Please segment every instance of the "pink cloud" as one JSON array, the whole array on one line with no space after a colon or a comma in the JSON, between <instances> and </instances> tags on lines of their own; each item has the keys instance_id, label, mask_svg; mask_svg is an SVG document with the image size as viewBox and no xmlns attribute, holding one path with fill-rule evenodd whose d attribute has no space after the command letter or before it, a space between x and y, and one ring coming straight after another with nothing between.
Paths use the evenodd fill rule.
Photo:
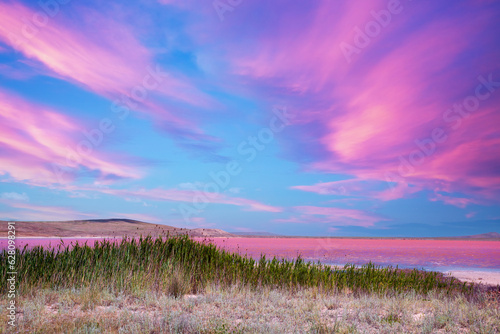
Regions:
<instances>
[{"instance_id":1,"label":"pink cloud","mask_svg":"<svg viewBox=\"0 0 500 334\"><path fill-rule=\"evenodd\" d=\"M79 212L70 208L57 206L49 206L37 205L25 202L17 201L0 200L0 202L12 208L20 210L7 211L2 213L2 219L28 220L29 221L49 221L68 220L89 219L95 217L93 214Z\"/></svg>"},{"instance_id":2,"label":"pink cloud","mask_svg":"<svg viewBox=\"0 0 500 334\"><path fill-rule=\"evenodd\" d=\"M468 217L469 219L473 217L478 213L476 212L470 212L465 215L467 219Z\"/></svg>"},{"instance_id":3,"label":"pink cloud","mask_svg":"<svg viewBox=\"0 0 500 334\"><path fill-rule=\"evenodd\" d=\"M133 191L125 190L101 190L102 192L121 196L125 195L128 196L135 196L147 199L168 201L185 202L191 203L197 198L204 195L202 194L204 193L190 190L166 189L145 189ZM227 204L230 205L240 206L252 211L280 212L281 208L264 204L258 201L237 197L230 197L225 194L215 194L212 196L205 196L209 203Z\"/></svg>"},{"instance_id":4,"label":"pink cloud","mask_svg":"<svg viewBox=\"0 0 500 334\"><path fill-rule=\"evenodd\" d=\"M239 197L231 197L226 194L220 193L206 193L193 190L173 189L161 189L163 188L131 190L106 188L104 187L99 188L68 186L62 189L69 191L93 191L120 197L125 198L134 198L173 202L200 203L204 202L239 206L251 211L281 212L282 208L265 204L258 201Z\"/></svg>"},{"instance_id":5,"label":"pink cloud","mask_svg":"<svg viewBox=\"0 0 500 334\"><path fill-rule=\"evenodd\" d=\"M118 40L110 39L105 28L98 38L105 39L105 43L111 46L109 51L92 42L82 33L69 30L67 26L63 27L54 19L50 20L46 26L41 27L31 24L34 30L31 34L27 32L27 24L36 12L20 4L12 3L13 4L2 3L1 8L1 18L4 23L0 29L0 38L25 54L29 58L38 60L60 76L74 80L100 93L106 93L114 90L124 93L130 85L140 82L140 77L131 65L135 62L137 64L147 64L148 57L147 50L135 41L131 35L122 30ZM19 39L20 43L12 43L9 34ZM127 57L123 58L125 45L130 47ZM114 31L119 32L118 27L111 27ZM116 51L115 55L110 51Z\"/></svg>"},{"instance_id":6,"label":"pink cloud","mask_svg":"<svg viewBox=\"0 0 500 334\"><path fill-rule=\"evenodd\" d=\"M331 207L303 206L297 206L292 209L301 215L283 219L276 219L277 222L298 223L328 223L337 226L356 226L369 227L374 226L375 223L386 219L365 212L360 210Z\"/></svg>"},{"instance_id":7,"label":"pink cloud","mask_svg":"<svg viewBox=\"0 0 500 334\"><path fill-rule=\"evenodd\" d=\"M172 134L182 129L193 137L213 140L215 139L202 133L195 123L179 115L179 111L161 102L164 97L197 107L213 107L215 104L213 100L193 86L186 77L175 76L153 62L153 54L139 42L131 31L131 27L110 19L108 15L83 7L77 8L78 16L84 23L77 27L74 20L68 20L62 12L50 19L45 26L37 26L29 23L37 12L18 3L0 3L0 40L23 54L28 58L42 63L46 68L46 73L81 85L90 90L111 99L118 109L123 108L150 113L156 118L170 125ZM93 32L93 26L99 26L99 33ZM71 7L65 7L65 11L71 11ZM86 30L90 30L91 39Z\"/></svg>"},{"instance_id":8,"label":"pink cloud","mask_svg":"<svg viewBox=\"0 0 500 334\"><path fill-rule=\"evenodd\" d=\"M340 50L339 43L352 42L354 26L362 27L372 19L369 8L358 6L354 3L344 2L340 11L329 7L339 5L325 2L307 6L301 19L296 19L296 12L284 13L279 26L269 25L257 32L246 46L228 52L235 73L257 86L283 91L281 98L291 100L298 115L294 121L294 134L287 137L292 157L304 162L304 156L312 156L306 169L351 175L368 193L372 191L372 185L364 181L385 182L389 175L399 175L400 157L408 160L415 150L421 150L416 142L431 138L434 129L441 129L446 137L445 142L436 143L434 153L423 156L423 162L398 179L394 188L373 195L383 200L405 197L421 189L437 189L447 192L460 192L493 200L500 194L498 125L500 121L498 105L500 91L491 92L486 100L480 100L480 107L458 125L445 117L446 111L456 103L462 103L467 96L474 95L479 84L478 76L493 73L493 81L500 81L498 59L500 52L496 38L490 27L495 20L495 13L481 8L479 4L471 1L448 6L449 13L445 17L433 15L435 8L432 3L404 4L404 10L349 63ZM333 184L297 186L296 189L321 193L331 193ZM385 7L388 2L377 2L371 8L377 11ZM420 16L421 24L417 27L412 25L412 15ZM481 93L488 93L487 88L481 87ZM305 149L298 149L306 142Z\"/></svg>"},{"instance_id":9,"label":"pink cloud","mask_svg":"<svg viewBox=\"0 0 500 334\"><path fill-rule=\"evenodd\" d=\"M465 50L472 35L469 30L456 29L458 22L452 24L434 24L407 39L403 44L385 55L384 59L370 68L360 81L347 80L338 91L344 102L347 112L330 118L329 133L321 140L335 158L318 164L317 168L330 169L343 169L342 166L349 166L350 171L360 177L382 179L387 171L396 171L399 161L399 156L407 157L417 147L414 140L421 140L430 136L433 129L440 126L447 130L448 125L443 120L443 114L450 105L457 91L472 93L476 83L464 80L464 84L455 84L454 90L444 89L457 73L442 74L438 72ZM439 153L427 158L427 163L418 167L416 173L405 176L422 181L428 179L443 178L430 167L433 159L439 159L445 152L456 148L456 142L450 140L439 147ZM490 119L486 123L483 117L482 125L488 133L492 130ZM430 76L434 78L432 83L437 89L433 92L428 90ZM458 41L444 48L439 47L451 39ZM449 173L444 167L440 172ZM462 170L460 174L466 174L468 170Z\"/></svg>"},{"instance_id":10,"label":"pink cloud","mask_svg":"<svg viewBox=\"0 0 500 334\"><path fill-rule=\"evenodd\" d=\"M446 204L455 206L460 208L464 208L469 205L472 204L477 203L475 200L468 198L452 197L444 195L437 193L435 193L433 197L430 198L431 201L441 201L445 203Z\"/></svg>"},{"instance_id":11,"label":"pink cloud","mask_svg":"<svg viewBox=\"0 0 500 334\"><path fill-rule=\"evenodd\" d=\"M394 185L390 185L388 189L380 191L373 196L376 200L377 199L384 201L389 201L401 198L404 198L423 189L419 184L414 184L410 185L409 183L403 182L398 182Z\"/></svg>"},{"instance_id":12,"label":"pink cloud","mask_svg":"<svg viewBox=\"0 0 500 334\"><path fill-rule=\"evenodd\" d=\"M101 178L137 178L141 176L140 172L129 165L119 163L123 158L116 155L111 155L95 150L87 154L79 154L74 151L84 138L82 133L86 128L73 119L49 108L31 103L0 89L0 131L2 135L0 139L0 175L8 175L16 181L27 181L34 184L44 184L68 182L78 175L82 168L99 172ZM55 166L63 166L65 171ZM78 140L78 135L83 137Z\"/></svg>"},{"instance_id":13,"label":"pink cloud","mask_svg":"<svg viewBox=\"0 0 500 334\"><path fill-rule=\"evenodd\" d=\"M321 90L326 83L334 78L339 78L346 75L349 68L346 64L346 59L338 46L343 42L350 42L352 38L352 32L356 25L361 25L372 19L370 9L347 2L342 3L318 2L304 10L299 4L281 12L278 28L268 21L264 29L259 29L257 37L250 36L250 41L245 40L245 45L231 50L234 70L238 75L250 76L262 80L273 79L273 84L284 86L295 92L313 92ZM370 4L372 9L383 9L386 5L386 1L375 1ZM254 4L255 8L263 4Z\"/></svg>"},{"instance_id":14,"label":"pink cloud","mask_svg":"<svg viewBox=\"0 0 500 334\"><path fill-rule=\"evenodd\" d=\"M338 181L317 183L313 185L302 185L289 187L295 189L325 195L350 196L387 201L405 197L411 194L421 190L421 188L413 185L410 185L402 180L397 180L393 182L382 181L370 179L349 179Z\"/></svg>"},{"instance_id":15,"label":"pink cloud","mask_svg":"<svg viewBox=\"0 0 500 334\"><path fill-rule=\"evenodd\" d=\"M289 187L292 189L303 190L301 191L311 192L324 195L351 195L354 191L358 191L361 189L355 185L351 180L345 180L341 181L337 181L319 183L312 185L302 185Z\"/></svg>"}]
</instances>

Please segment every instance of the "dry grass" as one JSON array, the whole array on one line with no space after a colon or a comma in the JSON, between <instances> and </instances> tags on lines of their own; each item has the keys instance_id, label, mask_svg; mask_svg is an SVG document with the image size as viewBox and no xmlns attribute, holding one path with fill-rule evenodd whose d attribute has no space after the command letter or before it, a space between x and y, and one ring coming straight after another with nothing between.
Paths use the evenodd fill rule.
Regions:
<instances>
[{"instance_id":1,"label":"dry grass","mask_svg":"<svg viewBox=\"0 0 500 334\"><path fill-rule=\"evenodd\" d=\"M327 333L499 333L500 324L499 299L473 285L463 286L451 279L443 279L435 273L379 268L373 266L333 268L304 262L300 259L292 261L265 260L256 261L218 250L212 245L204 245L184 238L125 240L118 244L104 242L92 247L78 247L50 250L38 248L16 252L19 296L16 333ZM7 315L7 295L0 297L0 314ZM0 323L0 333L8 333L10 329L5 316ZM0 257L1 263L5 263L7 254L3 252ZM0 267L0 272L6 272L6 267Z\"/></svg>"},{"instance_id":2,"label":"dry grass","mask_svg":"<svg viewBox=\"0 0 500 334\"><path fill-rule=\"evenodd\" d=\"M472 302L461 296L450 298L432 294L424 298L415 294L392 296L379 296L371 294L355 296L348 291L335 294L321 292L311 287L294 292L289 290L266 288L259 290L235 286L223 288L211 285L206 287L201 295L182 295L182 282L177 281L181 286L170 294L152 292L144 290L126 294L95 290L91 288L54 290L50 289L35 291L19 298L19 307L17 333L499 333L500 323L500 309L497 301ZM5 314L7 301L3 296L0 302L0 313ZM4 320L0 325L0 332L8 333L7 325Z\"/></svg>"}]
</instances>

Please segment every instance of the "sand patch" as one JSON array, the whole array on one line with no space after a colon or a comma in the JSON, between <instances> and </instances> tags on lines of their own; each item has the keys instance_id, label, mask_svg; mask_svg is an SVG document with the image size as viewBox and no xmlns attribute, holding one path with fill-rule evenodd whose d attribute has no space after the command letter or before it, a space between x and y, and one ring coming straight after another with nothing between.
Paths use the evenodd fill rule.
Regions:
<instances>
[{"instance_id":1,"label":"sand patch","mask_svg":"<svg viewBox=\"0 0 500 334\"><path fill-rule=\"evenodd\" d=\"M489 272L475 271L455 270L457 271L452 271L445 273L449 276L452 276L464 282L468 282L479 283L490 285L500 285L500 272Z\"/></svg>"}]
</instances>

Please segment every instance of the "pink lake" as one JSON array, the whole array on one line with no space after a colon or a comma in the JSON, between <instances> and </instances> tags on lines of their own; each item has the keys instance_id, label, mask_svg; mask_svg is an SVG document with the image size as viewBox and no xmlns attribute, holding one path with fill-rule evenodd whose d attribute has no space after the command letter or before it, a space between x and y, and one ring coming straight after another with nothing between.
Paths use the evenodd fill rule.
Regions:
<instances>
[{"instance_id":1,"label":"pink lake","mask_svg":"<svg viewBox=\"0 0 500 334\"><path fill-rule=\"evenodd\" d=\"M288 258L286 259L296 258L299 253L304 260L319 261L325 264L342 265L349 263L360 265L370 261L379 265L398 265L402 267L414 267L444 271L454 269L475 269L500 271L500 241L448 240L384 239L345 239L323 238L214 238L208 240L220 248L258 259L261 253L269 257Z\"/></svg>"},{"instance_id":2,"label":"pink lake","mask_svg":"<svg viewBox=\"0 0 500 334\"><path fill-rule=\"evenodd\" d=\"M454 240L377 239L343 239L321 238L242 238L194 238L201 242L210 242L223 249L258 259L262 253L268 258L276 257L289 259L296 258L299 253L304 260L317 261L326 264L342 265L348 263L360 265L370 261L376 264L385 266L390 265L411 268L415 267L443 271L457 269L475 269L500 272L500 241ZM22 248L27 243L29 247L38 246L57 246L60 242L61 238L17 238L15 247ZM81 244L85 242L91 247L98 238L63 238L66 245L77 241ZM7 239L0 239L0 249L4 249L7 245Z\"/></svg>"}]
</instances>

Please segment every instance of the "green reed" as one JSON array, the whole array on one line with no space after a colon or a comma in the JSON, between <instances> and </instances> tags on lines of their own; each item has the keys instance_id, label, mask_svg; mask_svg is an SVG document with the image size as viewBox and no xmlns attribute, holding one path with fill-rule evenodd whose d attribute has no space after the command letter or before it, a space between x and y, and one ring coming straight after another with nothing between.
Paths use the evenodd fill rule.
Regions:
<instances>
[{"instance_id":1,"label":"green reed","mask_svg":"<svg viewBox=\"0 0 500 334\"><path fill-rule=\"evenodd\" d=\"M452 278L446 278L440 273L375 266L371 263L358 267L348 264L343 267L331 267L320 263L306 262L300 256L293 260L267 259L263 254L259 261L219 249L214 244L193 241L186 236L164 237L153 238L149 236L137 239L125 238L120 241L106 240L98 241L91 247L86 244L60 245L56 248L44 248L40 246L29 249L16 250L16 264L18 289L21 293L40 288L74 288L88 286L98 289L106 288L116 291L131 291L143 289L151 289L157 291L168 291L175 295L200 292L208 284L227 286L234 284L241 284L255 288L266 287L286 288L294 290L306 287L317 287L325 291L339 292L396 294L410 292L426 294L432 291L439 291L451 295L459 293L472 294L474 285L462 283ZM4 249L0 254L0 276L7 277L7 253ZM0 280L0 289L6 290L6 280Z\"/></svg>"}]
</instances>

